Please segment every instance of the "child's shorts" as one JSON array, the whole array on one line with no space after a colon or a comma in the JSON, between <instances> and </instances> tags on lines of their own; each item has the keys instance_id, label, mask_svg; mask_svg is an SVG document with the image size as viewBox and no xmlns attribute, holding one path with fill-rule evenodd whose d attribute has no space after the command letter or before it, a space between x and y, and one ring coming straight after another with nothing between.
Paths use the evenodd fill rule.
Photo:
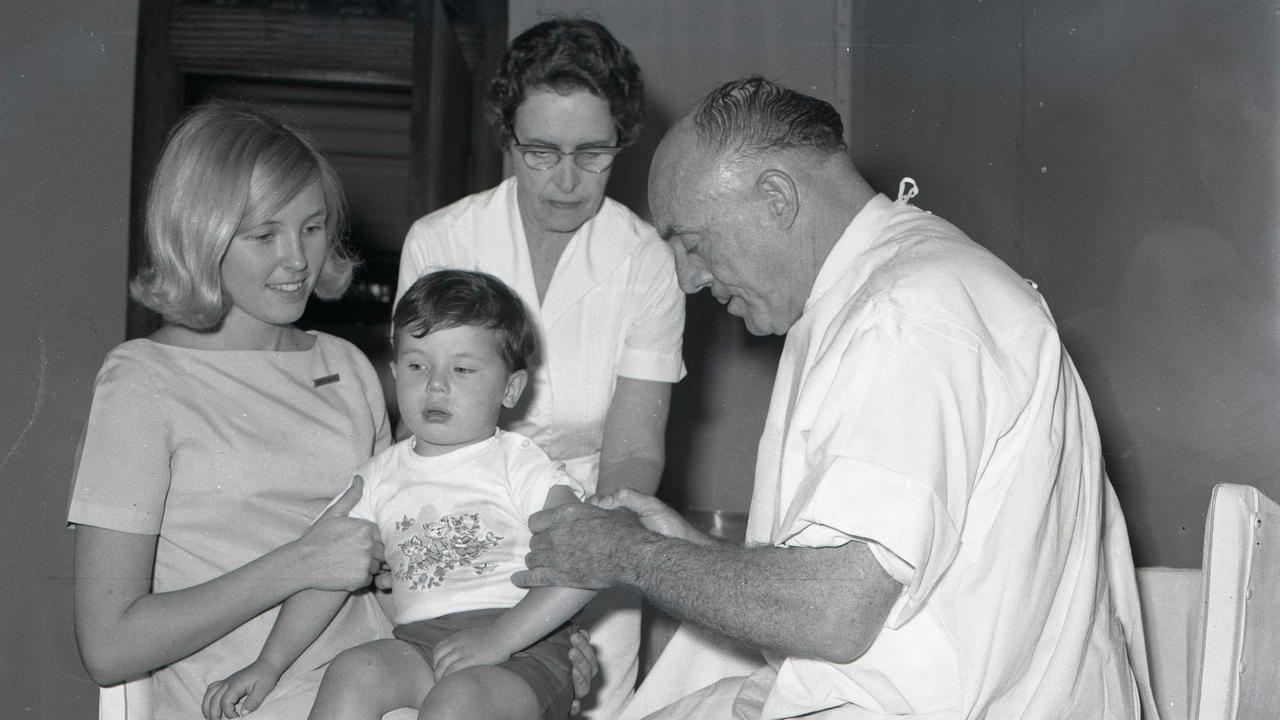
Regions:
<instances>
[{"instance_id":1,"label":"child's shorts","mask_svg":"<svg viewBox=\"0 0 1280 720\"><path fill-rule=\"evenodd\" d=\"M523 651L515 652L509 660L497 665L518 675L531 687L537 699L542 719L553 720L567 718L573 697L572 666L569 658L571 625L567 623ZM435 645L458 631L491 625L506 609L487 609L461 612L398 626L393 629L394 637L414 645L428 662L432 662Z\"/></svg>"}]
</instances>

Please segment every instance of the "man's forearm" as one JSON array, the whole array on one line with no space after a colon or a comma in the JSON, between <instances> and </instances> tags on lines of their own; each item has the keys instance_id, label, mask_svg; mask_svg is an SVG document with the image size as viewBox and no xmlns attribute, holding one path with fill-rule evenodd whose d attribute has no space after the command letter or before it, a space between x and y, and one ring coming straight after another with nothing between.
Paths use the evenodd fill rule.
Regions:
<instances>
[{"instance_id":1,"label":"man's forearm","mask_svg":"<svg viewBox=\"0 0 1280 720\"><path fill-rule=\"evenodd\" d=\"M711 628L752 645L794 655L847 663L861 655L876 637L902 587L880 567L867 546L857 541L831 548L746 548L714 542L694 530L677 514L655 498L624 491L595 504L568 504L535 513L530 518L531 538L526 570L514 573L511 580L521 587L561 586L598 589L618 585L632 586L670 614Z\"/></svg>"},{"instance_id":2,"label":"man's forearm","mask_svg":"<svg viewBox=\"0 0 1280 720\"><path fill-rule=\"evenodd\" d=\"M706 626L753 646L775 650L790 656L816 657L835 662L848 662L863 654L878 633L901 586L884 572L864 544L854 542L834 548L809 548L743 547L724 543L696 544L647 532L633 542L618 544L613 551L618 578L673 616Z\"/></svg>"}]
</instances>

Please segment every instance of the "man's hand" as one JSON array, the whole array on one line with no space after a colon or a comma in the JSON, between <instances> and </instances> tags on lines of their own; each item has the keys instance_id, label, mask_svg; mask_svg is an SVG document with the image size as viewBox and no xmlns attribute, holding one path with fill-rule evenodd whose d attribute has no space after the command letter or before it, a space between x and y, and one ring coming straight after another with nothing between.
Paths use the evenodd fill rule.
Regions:
<instances>
[{"instance_id":1,"label":"man's hand","mask_svg":"<svg viewBox=\"0 0 1280 720\"><path fill-rule=\"evenodd\" d=\"M599 508L609 510L626 509L635 513L645 528L662 535L700 544L706 544L714 542L711 538L697 531L678 513L661 501L651 495L638 492L629 488L622 488L608 495L591 497L587 502Z\"/></svg>"},{"instance_id":2,"label":"man's hand","mask_svg":"<svg viewBox=\"0 0 1280 720\"><path fill-rule=\"evenodd\" d=\"M202 702L202 712L206 720L221 720L225 718L236 718L248 715L257 709L277 684L282 670L260 659L225 679L209 685Z\"/></svg>"},{"instance_id":3,"label":"man's hand","mask_svg":"<svg viewBox=\"0 0 1280 720\"><path fill-rule=\"evenodd\" d=\"M512 652L503 648L503 638L497 637L490 627L461 630L451 635L436 645L433 653L432 664L435 682L438 682L447 675L471 667L486 665L496 665L510 659Z\"/></svg>"},{"instance_id":4,"label":"man's hand","mask_svg":"<svg viewBox=\"0 0 1280 720\"><path fill-rule=\"evenodd\" d=\"M626 583L626 569L618 566L616 554L618 548L625 548L655 536L643 526L635 513L625 509L606 510L586 504L574 503L540 511L530 516L529 525L533 532L526 560L527 570L514 573L511 582L521 587L561 586L596 590Z\"/></svg>"}]
</instances>

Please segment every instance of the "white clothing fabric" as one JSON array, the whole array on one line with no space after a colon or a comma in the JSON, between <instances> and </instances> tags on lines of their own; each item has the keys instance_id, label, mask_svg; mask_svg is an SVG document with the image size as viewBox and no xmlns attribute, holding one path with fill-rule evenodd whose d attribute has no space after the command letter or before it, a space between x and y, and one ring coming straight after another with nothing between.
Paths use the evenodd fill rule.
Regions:
<instances>
[{"instance_id":1,"label":"white clothing fabric","mask_svg":"<svg viewBox=\"0 0 1280 720\"><path fill-rule=\"evenodd\" d=\"M905 586L869 651L851 664L773 657L732 695L723 684L701 694L699 714L720 701L718 712L762 720L797 716L829 718L1136 718L1150 698L1134 571L1122 515L1105 473L1092 409L1043 300L1028 283L946 221L879 195L857 214L829 255L816 280L802 316L787 336L759 452L747 541L781 546L824 547L866 542L885 569ZM653 717L713 717L685 714L677 704Z\"/></svg>"},{"instance_id":2,"label":"white clothing fabric","mask_svg":"<svg viewBox=\"0 0 1280 720\"><path fill-rule=\"evenodd\" d=\"M170 346L143 339L127 341L109 353L97 378L68 514L69 522L158 537L153 580L155 593L184 589L217 578L300 536L331 499L347 485L351 471L391 439L379 379L360 350L343 340L318 332L312 349L299 352L213 351ZM241 669L258 657L279 609L274 608L250 620L202 650L153 673L156 720L200 718L200 702L209 683ZM333 623L286 673L254 718L302 720L310 709L325 663L345 648L390 635L390 625L370 593L358 593L349 600Z\"/></svg>"},{"instance_id":3,"label":"white clothing fabric","mask_svg":"<svg viewBox=\"0 0 1280 720\"><path fill-rule=\"evenodd\" d=\"M539 360L515 413L503 413L502 426L529 437L594 492L604 423L618 377L675 383L685 375L680 349L684 322L684 297L678 286L671 250L647 224L617 202L605 197L599 212L576 232L565 249L541 304L538 299L524 228L518 208L514 176L490 190L472 195L417 221L409 231L402 250L396 301L419 276L441 269L479 270L500 278L519 294L539 330Z\"/></svg>"},{"instance_id":4,"label":"white clothing fabric","mask_svg":"<svg viewBox=\"0 0 1280 720\"><path fill-rule=\"evenodd\" d=\"M565 484L580 498L584 495L580 484L532 442L517 433L497 430L492 438L437 456L423 457L413 450L415 439L411 436L375 456L355 472L364 479L365 490L349 516L374 522L378 526L393 580L394 624L400 625L470 610L511 608L528 592L510 582L511 573L524 569L531 535L527 517L543 508L550 488Z\"/></svg>"},{"instance_id":5,"label":"white clothing fabric","mask_svg":"<svg viewBox=\"0 0 1280 720\"><path fill-rule=\"evenodd\" d=\"M606 197L596 215L576 232L564 250L543 299L539 302L525 233L517 201L517 180L513 176L490 190L470 196L418 220L409 231L402 250L396 301L423 274L445 268L479 270L499 277L519 294L539 329L539 358L518 407L503 414L502 427L527 435L585 485L589 495L595 492L605 419L618 377L675 383L686 374L681 355L685 305L677 280L672 252L651 227L624 206ZM591 720L615 720L636 684L640 638L640 602L633 592L619 590L602 592L576 620L590 633L601 671L596 691L583 700L583 716Z\"/></svg>"},{"instance_id":6,"label":"white clothing fabric","mask_svg":"<svg viewBox=\"0 0 1280 720\"><path fill-rule=\"evenodd\" d=\"M661 709L671 713L675 709L666 707L679 699L677 707L689 707L704 710L708 701L705 688L716 685L716 690L710 694L721 698L725 708L716 713L686 714L693 710L685 710L683 717L703 717L726 718L731 716L730 708L745 678L766 664L759 650L740 644L712 630L687 622L680 625L662 648L661 655L649 670L625 711L617 720L640 720ZM695 702L690 696L699 696Z\"/></svg>"}]
</instances>

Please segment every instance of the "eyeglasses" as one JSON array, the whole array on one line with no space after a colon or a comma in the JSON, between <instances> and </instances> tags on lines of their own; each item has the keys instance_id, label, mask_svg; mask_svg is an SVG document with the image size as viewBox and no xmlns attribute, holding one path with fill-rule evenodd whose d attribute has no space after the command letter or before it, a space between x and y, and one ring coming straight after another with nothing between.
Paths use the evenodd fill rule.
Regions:
<instances>
[{"instance_id":1,"label":"eyeglasses","mask_svg":"<svg viewBox=\"0 0 1280 720\"><path fill-rule=\"evenodd\" d=\"M585 171L593 173L602 173L610 168L621 146L600 146L590 147L570 152L564 152L556 148L544 145L529 145L520 143L512 127L511 134L514 141L513 146L520 154L523 161L528 168L539 171L552 169L558 165L564 156L572 157L576 166Z\"/></svg>"}]
</instances>

